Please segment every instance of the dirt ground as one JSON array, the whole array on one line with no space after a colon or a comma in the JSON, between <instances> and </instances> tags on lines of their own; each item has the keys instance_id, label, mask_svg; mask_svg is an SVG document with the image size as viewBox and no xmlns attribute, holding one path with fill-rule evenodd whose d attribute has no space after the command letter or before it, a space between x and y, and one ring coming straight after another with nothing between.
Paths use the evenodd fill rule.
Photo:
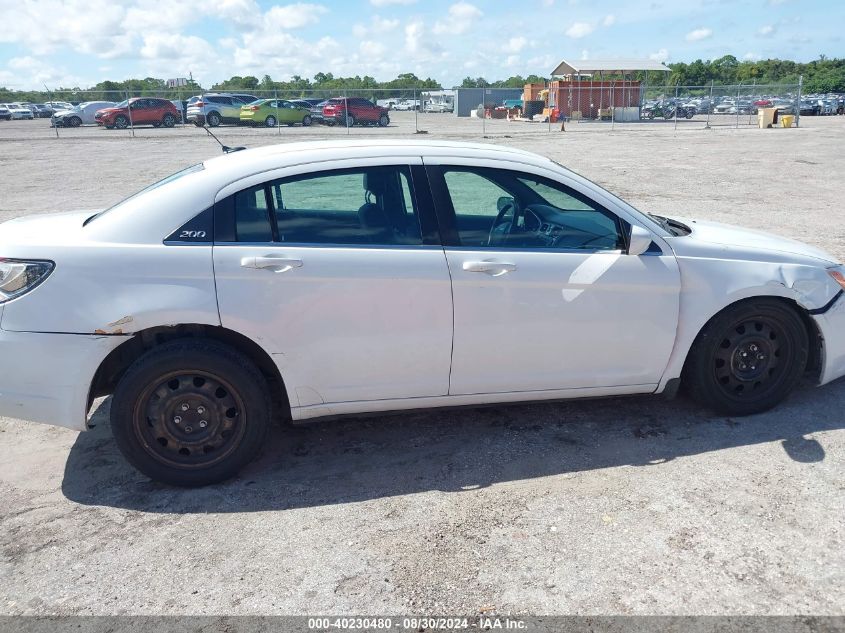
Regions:
<instances>
[{"instance_id":1,"label":"dirt ground","mask_svg":"<svg viewBox=\"0 0 845 633\"><path fill-rule=\"evenodd\" d=\"M773 412L741 419L718 417L684 399L629 398L375 417L276 430L262 458L228 484L188 492L153 484L127 466L112 443L107 421L108 399L93 415L94 430L83 434L0 418L0 614L473 614L488 606L503 614L845 614L845 380L821 388L806 385ZM648 211L720 220L772 231L818 245L845 259L844 117L803 118L801 129L759 129L664 124L570 124L565 132L539 124L460 120L448 115L420 115L418 125L432 137L504 143L548 155ZM170 172L219 153L216 142L194 127L123 132L86 128L53 132L46 121L0 122L0 220L31 213L107 206ZM218 128L224 144L251 145L345 135L346 130L313 127L272 129ZM414 114L397 113L390 128L352 130L350 135L414 136Z\"/></svg>"}]
</instances>

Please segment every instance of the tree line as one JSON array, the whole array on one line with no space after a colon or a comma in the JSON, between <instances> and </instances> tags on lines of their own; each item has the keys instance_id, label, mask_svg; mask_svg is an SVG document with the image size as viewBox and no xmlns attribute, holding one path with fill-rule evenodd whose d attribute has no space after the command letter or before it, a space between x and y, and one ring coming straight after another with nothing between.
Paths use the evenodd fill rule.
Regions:
<instances>
[{"instance_id":1,"label":"tree line","mask_svg":"<svg viewBox=\"0 0 845 633\"><path fill-rule=\"evenodd\" d=\"M845 59L821 57L808 63L776 59L740 61L730 54L713 60L669 63L670 72L665 81L670 85L705 86L711 83L727 85L742 84L796 84L803 74L804 92L845 92ZM381 82L370 76L336 77L331 73L318 72L312 79L294 75L289 81L278 81L265 74L261 79L254 76L235 76L206 88L211 90L274 93L286 98L306 97L310 94L321 93L327 96L339 94L345 91L368 91L371 98L411 98L415 92L442 89L441 83L431 78L422 79L411 73L404 73L391 80ZM0 102L20 101L43 102L51 99L68 101L91 100L119 101L126 97L159 94L174 98L186 98L207 89L191 79L186 86L169 90L165 80L148 77L121 81L103 81L87 88L61 87L48 91L18 91L0 87ZM483 77L465 77L458 87L505 87L520 88L527 83L544 83L546 78L533 74L526 77L515 75L503 80L488 81ZM636 79L645 80L645 73L637 73ZM655 73L650 73L650 82L656 82Z\"/></svg>"}]
</instances>

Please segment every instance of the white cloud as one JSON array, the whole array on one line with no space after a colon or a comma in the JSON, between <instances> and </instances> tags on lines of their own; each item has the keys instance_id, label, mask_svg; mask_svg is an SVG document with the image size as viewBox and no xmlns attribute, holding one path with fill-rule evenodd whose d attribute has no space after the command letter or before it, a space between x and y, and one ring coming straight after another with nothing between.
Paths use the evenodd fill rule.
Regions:
<instances>
[{"instance_id":1,"label":"white cloud","mask_svg":"<svg viewBox=\"0 0 845 633\"><path fill-rule=\"evenodd\" d=\"M482 11L475 6L467 2L462 1L452 5L449 8L447 18L443 21L438 20L434 25L433 30L434 34L447 34L458 35L466 33L471 27L474 21L483 15Z\"/></svg>"},{"instance_id":2,"label":"white cloud","mask_svg":"<svg viewBox=\"0 0 845 633\"><path fill-rule=\"evenodd\" d=\"M152 33L145 36L140 52L142 57L153 60L176 60L188 58L199 59L216 57L214 49L206 40L196 36L184 36L180 34L166 33Z\"/></svg>"},{"instance_id":3,"label":"white cloud","mask_svg":"<svg viewBox=\"0 0 845 633\"><path fill-rule=\"evenodd\" d=\"M772 36L775 32L776 28L774 25L764 25L758 30L758 34L763 37L768 37Z\"/></svg>"},{"instance_id":4,"label":"white cloud","mask_svg":"<svg viewBox=\"0 0 845 633\"><path fill-rule=\"evenodd\" d=\"M747 52L743 57L744 60L749 61L757 61L761 58L759 54L751 52Z\"/></svg>"},{"instance_id":5,"label":"white cloud","mask_svg":"<svg viewBox=\"0 0 845 633\"><path fill-rule=\"evenodd\" d=\"M660 62L666 62L669 58L669 51L665 48L661 48L656 52L649 55L649 59Z\"/></svg>"},{"instance_id":6,"label":"white cloud","mask_svg":"<svg viewBox=\"0 0 845 633\"><path fill-rule=\"evenodd\" d=\"M594 31L594 26L588 23L582 22L575 22L564 32L567 36L575 39L579 39L588 35Z\"/></svg>"},{"instance_id":7,"label":"white cloud","mask_svg":"<svg viewBox=\"0 0 845 633\"><path fill-rule=\"evenodd\" d=\"M580 58L583 62L583 60L588 60L589 58L589 51L586 49L582 49L580 56Z\"/></svg>"},{"instance_id":8,"label":"white cloud","mask_svg":"<svg viewBox=\"0 0 845 633\"><path fill-rule=\"evenodd\" d=\"M323 5L300 3L282 6L277 5L272 7L265 15L263 21L263 27L266 29L297 29L318 22L321 15L328 13L328 9Z\"/></svg>"},{"instance_id":9,"label":"white cloud","mask_svg":"<svg viewBox=\"0 0 845 633\"><path fill-rule=\"evenodd\" d=\"M511 68L518 66L520 62L520 55L510 55L506 58L505 65L506 67Z\"/></svg>"},{"instance_id":10,"label":"white cloud","mask_svg":"<svg viewBox=\"0 0 845 633\"><path fill-rule=\"evenodd\" d=\"M690 42L700 41L711 37L713 33L711 29L702 27L689 32L687 34L685 39Z\"/></svg>"},{"instance_id":11,"label":"white cloud","mask_svg":"<svg viewBox=\"0 0 845 633\"><path fill-rule=\"evenodd\" d=\"M441 46L427 31L423 22L419 20L415 20L405 25L405 48L406 52L415 58L415 61L424 61L437 56L442 56L443 50Z\"/></svg>"},{"instance_id":12,"label":"white cloud","mask_svg":"<svg viewBox=\"0 0 845 633\"><path fill-rule=\"evenodd\" d=\"M392 5L409 5L414 4L417 0L370 0L370 2L373 6L380 7Z\"/></svg>"},{"instance_id":13,"label":"white cloud","mask_svg":"<svg viewBox=\"0 0 845 633\"><path fill-rule=\"evenodd\" d=\"M602 23L604 27L609 27L615 24L616 20L616 16L613 14L607 14L604 19Z\"/></svg>"},{"instance_id":14,"label":"white cloud","mask_svg":"<svg viewBox=\"0 0 845 633\"><path fill-rule=\"evenodd\" d=\"M353 35L361 40L371 34L382 34L390 32L396 29L401 22L397 19L387 19L377 15L372 18L370 25L365 25L357 22L353 27Z\"/></svg>"},{"instance_id":15,"label":"white cloud","mask_svg":"<svg viewBox=\"0 0 845 633\"><path fill-rule=\"evenodd\" d=\"M376 61L380 61L387 51L387 47L381 42L370 40L365 40L360 43L359 48L361 55L370 63Z\"/></svg>"},{"instance_id":16,"label":"white cloud","mask_svg":"<svg viewBox=\"0 0 845 633\"><path fill-rule=\"evenodd\" d=\"M519 36L510 38L504 47L504 51L512 53L519 53L528 43L526 38L521 36Z\"/></svg>"}]
</instances>

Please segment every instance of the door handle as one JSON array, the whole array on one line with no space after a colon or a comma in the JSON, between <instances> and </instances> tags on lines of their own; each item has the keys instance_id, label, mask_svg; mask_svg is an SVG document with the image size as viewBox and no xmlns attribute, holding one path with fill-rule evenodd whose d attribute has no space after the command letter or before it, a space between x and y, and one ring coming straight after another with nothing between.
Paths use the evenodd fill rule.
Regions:
<instances>
[{"instance_id":1,"label":"door handle","mask_svg":"<svg viewBox=\"0 0 845 633\"><path fill-rule=\"evenodd\" d=\"M304 266L301 259L267 255L267 256L245 257L241 259L241 266L247 268L272 270L274 272L286 272L294 268L298 268Z\"/></svg>"},{"instance_id":2,"label":"door handle","mask_svg":"<svg viewBox=\"0 0 845 633\"><path fill-rule=\"evenodd\" d=\"M516 264L504 262L488 261L467 261L462 264L463 271L474 272L482 272L494 276L499 276L509 272L515 271L517 268Z\"/></svg>"}]
</instances>

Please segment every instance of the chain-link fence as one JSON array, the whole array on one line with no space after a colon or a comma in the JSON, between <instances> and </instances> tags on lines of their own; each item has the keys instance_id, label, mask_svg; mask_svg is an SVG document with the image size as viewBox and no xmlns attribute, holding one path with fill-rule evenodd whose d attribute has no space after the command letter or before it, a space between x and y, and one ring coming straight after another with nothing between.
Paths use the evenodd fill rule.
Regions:
<instances>
[{"instance_id":1,"label":"chain-link fence","mask_svg":"<svg viewBox=\"0 0 845 633\"><path fill-rule=\"evenodd\" d=\"M558 133L562 131L670 129L674 130L758 126L758 112L768 107L797 127L803 110L801 84L758 85L754 84L690 86L645 84L630 79L556 81L524 88L495 88L424 91L414 88L346 90L342 89L205 91L186 87L153 91L106 91L46 90L42 103L26 105L33 109L33 119L50 124L31 128L29 136L84 137L96 133L90 128L99 128L111 135L178 137L202 133L200 127L217 136L287 135L307 137L343 135L404 135L428 133L444 137L466 138Z\"/></svg>"}]
</instances>

